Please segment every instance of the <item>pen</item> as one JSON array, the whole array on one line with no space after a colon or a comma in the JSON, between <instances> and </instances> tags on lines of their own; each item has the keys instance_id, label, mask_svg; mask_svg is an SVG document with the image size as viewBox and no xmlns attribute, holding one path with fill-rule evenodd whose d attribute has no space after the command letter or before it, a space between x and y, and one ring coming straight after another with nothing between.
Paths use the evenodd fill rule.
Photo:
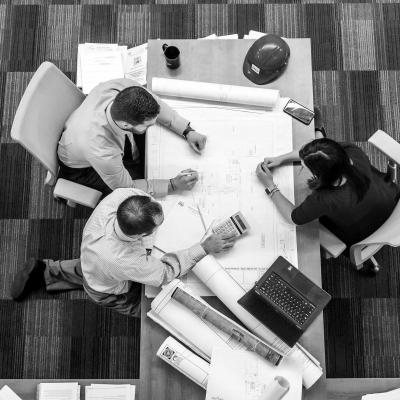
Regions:
<instances>
[{"instance_id":1,"label":"pen","mask_svg":"<svg viewBox=\"0 0 400 400\"><path fill-rule=\"evenodd\" d=\"M193 172L183 172L179 173L179 176L189 176L193 175Z\"/></svg>"},{"instance_id":2,"label":"pen","mask_svg":"<svg viewBox=\"0 0 400 400\"><path fill-rule=\"evenodd\" d=\"M197 209L199 213L201 221L205 231L207 230L204 218L200 209L199 205L197 203L196 205Z\"/></svg>"}]
</instances>

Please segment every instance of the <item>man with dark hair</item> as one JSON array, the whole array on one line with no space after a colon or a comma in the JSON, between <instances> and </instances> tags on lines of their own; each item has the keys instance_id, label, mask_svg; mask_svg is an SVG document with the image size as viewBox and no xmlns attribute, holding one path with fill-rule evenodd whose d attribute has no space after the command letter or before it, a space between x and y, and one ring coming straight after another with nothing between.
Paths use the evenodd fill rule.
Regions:
<instances>
[{"instance_id":1,"label":"man with dark hair","mask_svg":"<svg viewBox=\"0 0 400 400\"><path fill-rule=\"evenodd\" d=\"M84 288L91 300L100 305L134 317L140 316L140 304L141 284L159 286L185 274L199 261L208 254L213 254L229 249L234 245L235 237L228 235L207 234L200 242L187 249L164 255L161 259L151 256L155 233L164 220L162 206L142 190L131 188L116 189L116 190L99 203L86 224L83 233L80 259L60 261L46 260L41 261L32 259L28 260L22 270L17 273L11 289L11 297L16 300L21 300L32 290L45 286L47 291L55 291Z\"/></svg>"},{"instance_id":2,"label":"man with dark hair","mask_svg":"<svg viewBox=\"0 0 400 400\"><path fill-rule=\"evenodd\" d=\"M98 190L106 195L116 188L127 187L134 187L156 196L163 196L175 190L191 190L198 178L196 171L191 170L191 174L180 174L170 179L144 180L144 134L148 127L158 122L184 138L195 152L202 153L207 138L190 127L190 123L160 99L130 79L115 79L98 85L91 91L79 108L74 111L65 123L65 128L59 141L58 154L60 169L58 176Z\"/></svg>"}]
</instances>

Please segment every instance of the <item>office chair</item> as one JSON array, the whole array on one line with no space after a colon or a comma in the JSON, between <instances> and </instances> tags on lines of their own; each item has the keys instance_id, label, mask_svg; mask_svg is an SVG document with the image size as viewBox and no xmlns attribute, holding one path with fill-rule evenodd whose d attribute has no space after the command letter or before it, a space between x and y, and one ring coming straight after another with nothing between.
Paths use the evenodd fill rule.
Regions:
<instances>
[{"instance_id":1,"label":"office chair","mask_svg":"<svg viewBox=\"0 0 400 400\"><path fill-rule=\"evenodd\" d=\"M83 101L85 96L56 66L49 62L43 62L35 73L26 89L16 112L11 130L11 137L20 144L39 161L48 171L44 184L54 186L53 194L55 198L66 198L68 206L75 207L76 203L89 207L94 208L103 194L98 191L64 179L57 179L58 170L57 147L65 122L70 115Z\"/></svg>"},{"instance_id":2,"label":"office chair","mask_svg":"<svg viewBox=\"0 0 400 400\"><path fill-rule=\"evenodd\" d=\"M385 245L396 247L400 246L400 200L389 217L382 226L365 239L351 246L350 251L350 260L355 266L357 270L361 269L365 261L369 260L373 263L375 272L379 271L379 265L373 256L377 252ZM400 164L400 144L381 130L377 130L367 141L384 153L388 158L388 166L386 176L386 180L396 182L396 164ZM326 252L327 258L333 257L336 258L344 251L346 247L344 243L326 228L320 225L320 241L322 249Z\"/></svg>"}]
</instances>

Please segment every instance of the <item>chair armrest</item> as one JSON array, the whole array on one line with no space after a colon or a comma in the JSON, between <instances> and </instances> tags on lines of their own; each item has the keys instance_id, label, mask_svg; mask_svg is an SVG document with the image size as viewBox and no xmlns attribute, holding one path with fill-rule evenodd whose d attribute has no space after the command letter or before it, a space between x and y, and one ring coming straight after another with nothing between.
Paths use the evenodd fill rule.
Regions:
<instances>
[{"instance_id":1,"label":"chair armrest","mask_svg":"<svg viewBox=\"0 0 400 400\"><path fill-rule=\"evenodd\" d=\"M101 192L96 190L74 182L63 179L58 179L56 184L54 188L53 195L57 197L63 198L71 202L83 205L91 208L95 208L102 195Z\"/></svg>"},{"instance_id":2,"label":"chair armrest","mask_svg":"<svg viewBox=\"0 0 400 400\"><path fill-rule=\"evenodd\" d=\"M343 242L325 227L321 224L319 224L319 230L320 246L334 258L338 257L346 248L345 242Z\"/></svg>"},{"instance_id":3,"label":"chair armrest","mask_svg":"<svg viewBox=\"0 0 400 400\"><path fill-rule=\"evenodd\" d=\"M367 141L373 145L386 155L386 156L397 164L400 164L400 144L390 136L383 131L378 129Z\"/></svg>"}]
</instances>

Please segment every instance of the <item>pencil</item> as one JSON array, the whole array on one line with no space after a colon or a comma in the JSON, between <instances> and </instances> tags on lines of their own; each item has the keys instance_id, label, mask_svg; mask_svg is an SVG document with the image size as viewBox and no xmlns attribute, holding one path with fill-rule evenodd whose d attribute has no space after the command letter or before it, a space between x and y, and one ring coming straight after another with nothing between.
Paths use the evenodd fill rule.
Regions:
<instances>
[{"instance_id":1,"label":"pencil","mask_svg":"<svg viewBox=\"0 0 400 400\"><path fill-rule=\"evenodd\" d=\"M196 206L200 216L201 220L203 226L205 231L207 230L204 218L201 211L199 206L197 202Z\"/></svg>"}]
</instances>

